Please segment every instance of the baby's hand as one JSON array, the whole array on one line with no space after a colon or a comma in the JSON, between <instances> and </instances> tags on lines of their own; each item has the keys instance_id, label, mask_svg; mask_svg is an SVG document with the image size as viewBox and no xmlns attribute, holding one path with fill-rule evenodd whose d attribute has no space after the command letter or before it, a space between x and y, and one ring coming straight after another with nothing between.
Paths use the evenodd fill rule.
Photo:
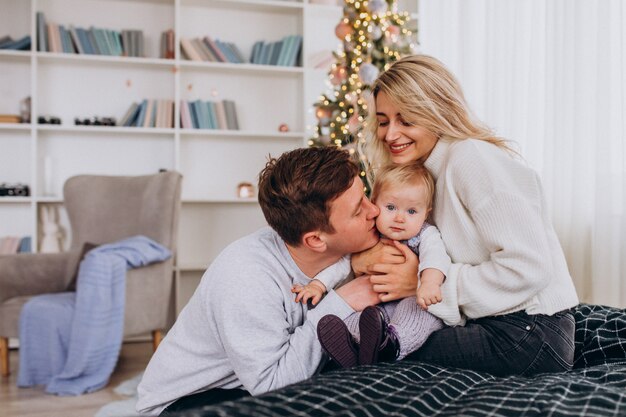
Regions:
<instances>
[{"instance_id":1,"label":"baby's hand","mask_svg":"<svg viewBox=\"0 0 626 417\"><path fill-rule=\"evenodd\" d=\"M290 291L297 294L294 302L301 302L305 304L311 301L312 305L317 305L321 299L326 289L322 289L320 286L310 283L304 286L298 285L294 285Z\"/></svg>"},{"instance_id":2,"label":"baby's hand","mask_svg":"<svg viewBox=\"0 0 626 417\"><path fill-rule=\"evenodd\" d=\"M429 305L437 304L442 301L441 290L439 283L429 282L422 282L417 291L417 302L419 306L425 310L427 310Z\"/></svg>"}]
</instances>

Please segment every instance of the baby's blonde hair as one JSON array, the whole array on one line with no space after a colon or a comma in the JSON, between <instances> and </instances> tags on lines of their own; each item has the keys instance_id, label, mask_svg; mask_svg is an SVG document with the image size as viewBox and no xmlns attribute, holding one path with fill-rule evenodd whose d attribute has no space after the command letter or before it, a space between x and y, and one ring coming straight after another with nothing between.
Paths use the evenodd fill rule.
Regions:
<instances>
[{"instance_id":1,"label":"baby's blonde hair","mask_svg":"<svg viewBox=\"0 0 626 417\"><path fill-rule=\"evenodd\" d=\"M427 208L432 209L434 203L435 187L435 183L433 178L429 171L419 162L413 162L401 165L389 164L381 168L377 173L371 195L371 201L375 203L377 198L383 190L387 189L392 186L397 187L416 185L422 185L426 188L427 202Z\"/></svg>"},{"instance_id":2,"label":"baby's blonde hair","mask_svg":"<svg viewBox=\"0 0 626 417\"><path fill-rule=\"evenodd\" d=\"M406 121L425 128L439 137L444 136L449 139L462 140L470 138L486 141L514 153L505 140L496 136L488 127L476 120L466 102L460 85L452 73L438 59L425 55L415 55L403 58L397 61L387 70L381 74L372 86L374 100L369 105L369 114L364 126L365 142L359 144L359 150L366 168L366 173L371 185L377 169L391 162L389 153L384 144L377 136L378 124L375 106L375 99L382 91L400 111L402 118Z\"/></svg>"}]
</instances>

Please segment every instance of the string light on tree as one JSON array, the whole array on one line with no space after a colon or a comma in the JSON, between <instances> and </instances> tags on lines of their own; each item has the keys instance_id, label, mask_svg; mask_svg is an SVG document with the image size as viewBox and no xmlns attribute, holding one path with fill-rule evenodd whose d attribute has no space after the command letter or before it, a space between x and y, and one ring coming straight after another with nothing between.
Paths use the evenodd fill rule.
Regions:
<instances>
[{"instance_id":1,"label":"string light on tree","mask_svg":"<svg viewBox=\"0 0 626 417\"><path fill-rule=\"evenodd\" d=\"M328 81L332 92L323 94L314 106L317 123L314 136L309 140L309 146L334 146L346 148L354 154L357 141L364 140L361 129L367 115L367 103L371 95L371 85L380 73L401 57L415 53L415 46L411 40L412 32L406 26L410 14L397 12L396 0L345 0L342 18L335 27L335 34L341 43L340 50L333 53L336 61L330 70Z\"/></svg>"}]
</instances>

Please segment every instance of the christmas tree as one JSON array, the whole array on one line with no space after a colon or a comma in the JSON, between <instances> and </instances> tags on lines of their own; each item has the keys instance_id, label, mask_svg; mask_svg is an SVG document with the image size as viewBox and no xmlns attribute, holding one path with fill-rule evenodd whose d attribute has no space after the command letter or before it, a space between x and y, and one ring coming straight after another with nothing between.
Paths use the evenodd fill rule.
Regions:
<instances>
[{"instance_id":1,"label":"christmas tree","mask_svg":"<svg viewBox=\"0 0 626 417\"><path fill-rule=\"evenodd\" d=\"M403 56L415 53L416 46L411 39L412 32L406 27L409 17L408 12L398 13L396 0L345 0L342 19L335 28L335 34L342 42L342 50L333 53L335 60L329 72L329 79L333 92L329 94L323 94L315 105L315 114L318 121L314 137L309 140L309 146L334 146L347 148L354 154L356 141L363 140L360 129L367 115L367 104L371 91L370 87L380 72L386 69L395 61Z\"/></svg>"}]
</instances>

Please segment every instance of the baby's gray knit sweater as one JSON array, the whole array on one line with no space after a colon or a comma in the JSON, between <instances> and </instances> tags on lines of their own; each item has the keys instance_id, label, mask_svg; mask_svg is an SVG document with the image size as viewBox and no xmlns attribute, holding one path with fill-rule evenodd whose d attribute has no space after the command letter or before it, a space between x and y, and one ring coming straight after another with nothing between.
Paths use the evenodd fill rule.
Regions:
<instances>
[{"instance_id":1,"label":"baby's gray knit sweater","mask_svg":"<svg viewBox=\"0 0 626 417\"><path fill-rule=\"evenodd\" d=\"M305 285L310 279L297 267L281 238L268 226L231 244L218 256L205 273L196 291L151 359L138 389L137 409L157 414L178 398L213 388L243 388L256 395L309 378L318 370L323 356L316 334L317 323L325 314L334 314L343 319L355 311L332 289L314 309L308 310L306 305L294 302L295 297L291 290L293 284Z\"/></svg>"}]
</instances>

